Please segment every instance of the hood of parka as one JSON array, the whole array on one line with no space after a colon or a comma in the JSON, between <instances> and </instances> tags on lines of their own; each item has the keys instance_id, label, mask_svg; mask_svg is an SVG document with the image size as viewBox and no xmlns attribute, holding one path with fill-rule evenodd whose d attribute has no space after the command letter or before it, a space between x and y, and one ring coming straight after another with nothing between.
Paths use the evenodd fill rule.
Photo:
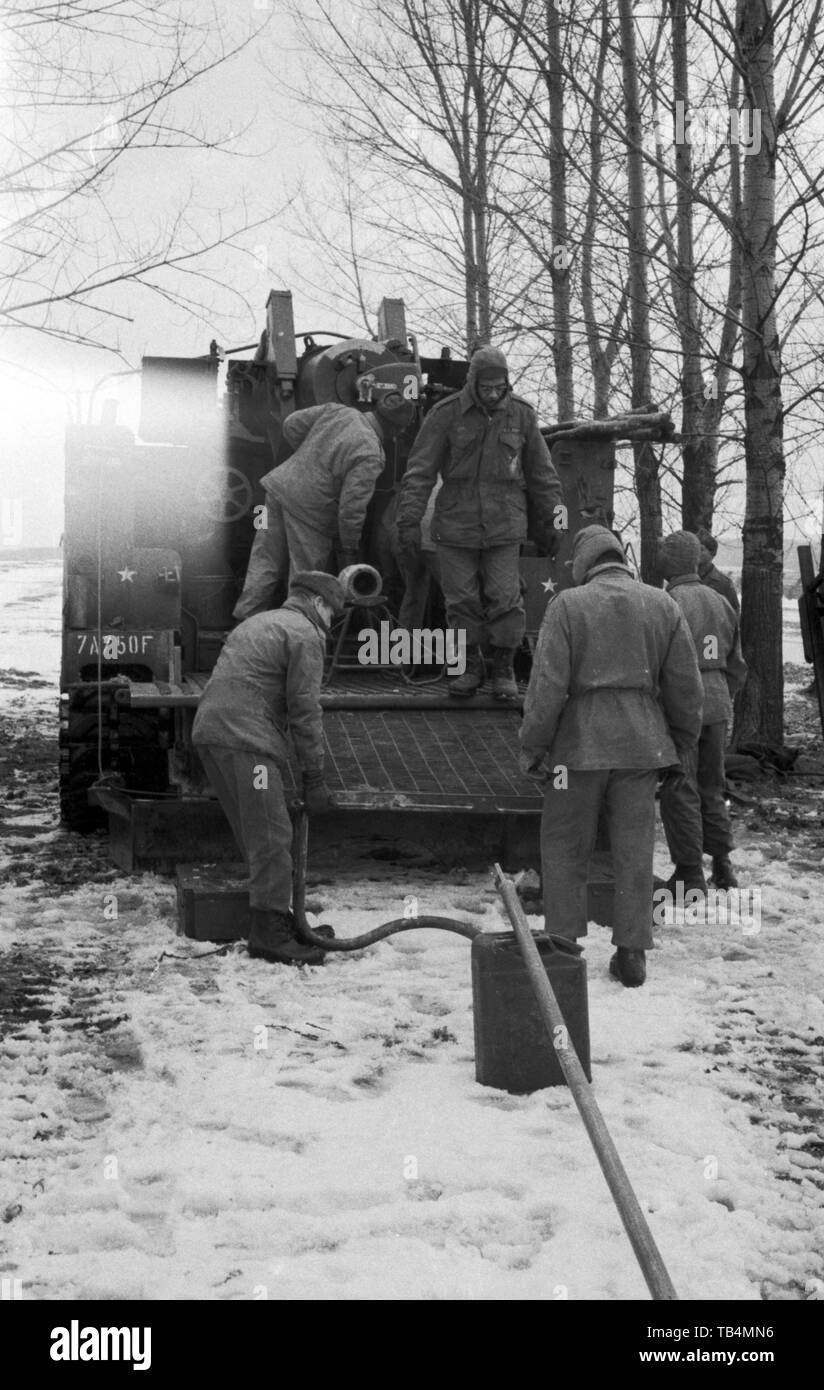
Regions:
<instances>
[{"instance_id":1,"label":"hood of parka","mask_svg":"<svg viewBox=\"0 0 824 1390\"><path fill-rule=\"evenodd\" d=\"M470 359L466 384L475 404L485 411L489 408L479 397L476 390L478 378L481 372L489 375L504 376L507 382L507 392L494 408L499 409L506 401L511 389L507 361L502 351L492 347L480 347Z\"/></svg>"},{"instance_id":2,"label":"hood of parka","mask_svg":"<svg viewBox=\"0 0 824 1390\"><path fill-rule=\"evenodd\" d=\"M678 531L668 535L659 543L658 554L659 569L664 579L669 580L679 576L699 574L703 545L696 534L685 531Z\"/></svg>"},{"instance_id":3,"label":"hood of parka","mask_svg":"<svg viewBox=\"0 0 824 1390\"><path fill-rule=\"evenodd\" d=\"M607 528L600 525L591 525L580 530L574 539L571 562L573 583L577 586L584 584L590 571L598 564L619 564L627 569L623 547L619 539Z\"/></svg>"}]
</instances>

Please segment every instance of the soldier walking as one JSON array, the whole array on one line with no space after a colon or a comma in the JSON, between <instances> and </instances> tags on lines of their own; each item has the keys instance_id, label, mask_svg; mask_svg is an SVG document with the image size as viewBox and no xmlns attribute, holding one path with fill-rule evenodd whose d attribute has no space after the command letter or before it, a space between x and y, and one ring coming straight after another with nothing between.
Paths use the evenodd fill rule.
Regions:
<instances>
[{"instance_id":1,"label":"soldier walking","mask_svg":"<svg viewBox=\"0 0 824 1390\"><path fill-rule=\"evenodd\" d=\"M745 683L747 668L742 655L737 611L699 575L701 544L698 537L682 530L665 537L660 548L660 570L667 583L667 590L682 611L694 641L703 684L702 726L697 746L684 751L679 767L669 770L662 783L660 801L663 826L675 868L667 885L672 892L694 890L705 892L707 887L703 869L703 853L712 857L714 885L722 890L738 886L730 861L733 840L729 812L724 794L725 782L724 754L728 724L733 715L732 697Z\"/></svg>"},{"instance_id":2,"label":"soldier walking","mask_svg":"<svg viewBox=\"0 0 824 1390\"><path fill-rule=\"evenodd\" d=\"M541 829L542 874L547 931L573 938L587 933L587 869L596 840L599 812L604 809L613 859L615 883L611 974L628 988L643 985L646 975L645 953L652 945L653 857L655 825L655 792L659 769L671 765L694 748L701 725L702 685L692 638L677 602L663 591L632 579L620 541L606 527L591 525L577 533L572 552L573 587L558 594L547 607L540 632L520 735L523 771L546 779Z\"/></svg>"}]
</instances>

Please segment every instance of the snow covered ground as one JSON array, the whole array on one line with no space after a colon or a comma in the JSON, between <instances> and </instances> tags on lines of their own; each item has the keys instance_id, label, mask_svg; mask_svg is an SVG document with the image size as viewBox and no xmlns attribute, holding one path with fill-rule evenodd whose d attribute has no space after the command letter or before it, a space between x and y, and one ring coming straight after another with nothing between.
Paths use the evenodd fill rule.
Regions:
<instances>
[{"instance_id":1,"label":"snow covered ground","mask_svg":"<svg viewBox=\"0 0 824 1390\"><path fill-rule=\"evenodd\" d=\"M804 662L803 640L801 635L799 609L797 600L784 597L782 601L784 625L782 647L783 659L785 663L800 664Z\"/></svg>"},{"instance_id":2,"label":"snow covered ground","mask_svg":"<svg viewBox=\"0 0 824 1390\"><path fill-rule=\"evenodd\" d=\"M154 874L123 877L107 863L102 836L84 841L58 828L52 763L60 604L56 566L0 566L0 714L8 719L5 758L20 769L3 779L0 1001L17 1019L0 1038L0 1278L20 1280L27 1299L631 1300L648 1293L569 1092L560 1087L519 1098L475 1082L469 943L434 932L411 933L304 973L249 960L240 945L221 952L175 935L174 886ZM824 1099L819 1078L824 1032L820 793L810 790L816 825L798 815L737 826L742 884L762 891L760 929L672 920L660 929L645 988L628 992L608 979L609 934L592 925L586 948L594 1091L676 1288L683 1299L800 1300L824 1296ZM416 894L420 910L465 917L492 931L506 925L488 875L375 865L367 879L356 866L332 883L316 865L309 907L347 936L400 914L406 895Z\"/></svg>"}]
</instances>

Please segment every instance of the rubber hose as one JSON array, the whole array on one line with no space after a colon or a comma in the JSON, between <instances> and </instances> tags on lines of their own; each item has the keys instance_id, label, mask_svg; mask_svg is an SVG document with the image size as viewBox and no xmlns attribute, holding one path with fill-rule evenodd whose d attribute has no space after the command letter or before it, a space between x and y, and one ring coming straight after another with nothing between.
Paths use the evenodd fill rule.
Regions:
<instances>
[{"instance_id":1,"label":"rubber hose","mask_svg":"<svg viewBox=\"0 0 824 1390\"><path fill-rule=\"evenodd\" d=\"M295 912L297 933L302 940L320 947L326 952L359 950L395 934L416 929L438 929L452 932L471 940L482 933L482 928L443 917L426 915L413 918L394 919L358 936L349 939L329 938L319 935L313 931L302 914Z\"/></svg>"},{"instance_id":2,"label":"rubber hose","mask_svg":"<svg viewBox=\"0 0 824 1390\"><path fill-rule=\"evenodd\" d=\"M298 936L305 942L319 947L325 952L359 950L395 934L412 930L429 928L449 931L471 940L480 934L482 929L471 924L440 916L422 916L394 919L358 936L345 940L323 936L314 932L307 922L305 912L305 879L308 854L308 819L302 803L294 802L293 807L295 814L293 829L293 911Z\"/></svg>"}]
</instances>

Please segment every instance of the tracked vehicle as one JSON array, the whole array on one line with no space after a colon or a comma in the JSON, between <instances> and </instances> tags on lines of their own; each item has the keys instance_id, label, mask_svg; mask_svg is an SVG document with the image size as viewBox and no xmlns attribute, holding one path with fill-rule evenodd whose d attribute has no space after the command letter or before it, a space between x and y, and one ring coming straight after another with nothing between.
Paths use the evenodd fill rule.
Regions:
<instances>
[{"instance_id":1,"label":"tracked vehicle","mask_svg":"<svg viewBox=\"0 0 824 1390\"><path fill-rule=\"evenodd\" d=\"M169 870L180 860L236 854L220 809L204 780L189 737L195 708L230 627L255 532L265 511L260 477L286 456L281 425L291 411L331 400L368 410L361 381L375 370L420 400L418 423L391 446L364 527L362 560L378 568L385 584L346 616L331 637L323 696L328 782L334 799L336 831L344 817L348 834L380 835L393 815L393 830L418 843L427 836L442 848L458 835L499 854L535 825L540 804L535 785L519 773L517 759L518 706L498 703L482 690L468 703L448 699L448 677L436 670L425 677L393 665L362 667L357 658L359 631L394 621L403 587L386 544L386 521L420 422L432 404L464 384L468 364L449 355L422 358L399 299L381 304L378 340L338 339L318 332L295 334L290 293L273 290L268 299L266 328L252 357L224 357L213 343L208 355L193 359L145 358L142 367L142 403L137 437L105 414L100 424L69 429L64 544L64 621L61 690L60 777L62 817L75 830L108 821L114 858L126 869L148 866ZM611 521L616 433L599 422L546 431L565 492L569 526L555 561L540 558L525 545L521 564L527 614L527 637L516 671L525 682L547 597L570 582L566 563L576 529L594 520ZM656 416L644 437L661 437ZM444 622L434 593L431 618Z\"/></svg>"}]
</instances>

